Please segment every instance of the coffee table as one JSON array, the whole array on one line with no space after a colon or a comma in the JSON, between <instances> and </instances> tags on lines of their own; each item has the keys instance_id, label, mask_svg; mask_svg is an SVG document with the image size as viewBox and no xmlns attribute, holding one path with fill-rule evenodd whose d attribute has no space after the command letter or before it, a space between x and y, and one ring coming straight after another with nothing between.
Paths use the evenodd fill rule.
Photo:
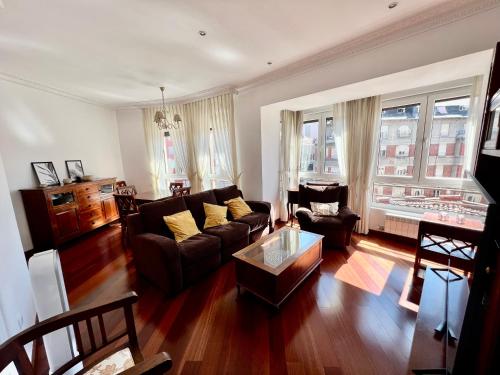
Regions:
<instances>
[{"instance_id":1,"label":"coffee table","mask_svg":"<svg viewBox=\"0 0 500 375\"><path fill-rule=\"evenodd\" d=\"M298 287L305 278L319 266L322 261L322 240L323 236L309 232L289 227L285 227L259 240L234 254L236 265L236 277L238 293L239 295L241 286L260 298L278 308L283 301Z\"/></svg>"}]
</instances>

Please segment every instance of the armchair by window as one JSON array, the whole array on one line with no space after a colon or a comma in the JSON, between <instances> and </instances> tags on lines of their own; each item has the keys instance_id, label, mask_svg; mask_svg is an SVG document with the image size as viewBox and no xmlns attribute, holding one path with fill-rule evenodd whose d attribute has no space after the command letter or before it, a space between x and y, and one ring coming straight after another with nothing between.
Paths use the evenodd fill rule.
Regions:
<instances>
[{"instance_id":1,"label":"armchair by window","mask_svg":"<svg viewBox=\"0 0 500 375\"><path fill-rule=\"evenodd\" d=\"M353 212L347 207L348 193L348 186L344 185L340 186L309 186L299 185L299 207L296 213L301 229L319 234L324 235L323 244L328 247L343 248L350 244L351 235L355 224L360 218L357 214ZM311 202L326 203L339 203L339 209L337 216L324 216L314 214L311 209Z\"/></svg>"}]
</instances>

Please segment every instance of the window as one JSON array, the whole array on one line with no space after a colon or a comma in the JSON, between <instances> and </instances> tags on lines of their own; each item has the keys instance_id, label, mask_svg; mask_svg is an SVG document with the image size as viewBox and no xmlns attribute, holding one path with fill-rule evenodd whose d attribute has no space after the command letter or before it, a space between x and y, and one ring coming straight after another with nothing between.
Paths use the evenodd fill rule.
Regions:
<instances>
[{"instance_id":1,"label":"window","mask_svg":"<svg viewBox=\"0 0 500 375\"><path fill-rule=\"evenodd\" d=\"M229 186L232 184L223 173L220 163L221 157L217 152L215 145L214 136L212 128L210 128L209 141L209 156L210 168L208 174L203 183L205 190L224 187Z\"/></svg>"},{"instance_id":2,"label":"window","mask_svg":"<svg viewBox=\"0 0 500 375\"><path fill-rule=\"evenodd\" d=\"M174 149L173 140L168 131L164 133L165 139L164 145L165 147L164 153L165 153L168 183L173 182L182 182L185 186L189 186L190 184L186 174L178 164L176 158Z\"/></svg>"},{"instance_id":3,"label":"window","mask_svg":"<svg viewBox=\"0 0 500 375\"><path fill-rule=\"evenodd\" d=\"M469 197L462 188L467 185L465 171L471 166L465 165L466 137L475 137L477 134L469 134L468 123L470 96L470 86L430 94L391 100L383 103L380 126L379 150L373 194L373 203L403 206L413 209L417 208L430 209L434 207L450 207L450 210L457 207L441 202L451 198L442 191L452 191L455 196ZM437 203L430 205L430 199ZM477 126L476 131L481 127Z\"/></svg>"},{"instance_id":4,"label":"window","mask_svg":"<svg viewBox=\"0 0 500 375\"><path fill-rule=\"evenodd\" d=\"M335 140L334 120L331 112L319 112L319 113L304 114L304 121L302 129L302 145L300 167L300 176L301 182L309 180L329 180L340 177L340 172L338 158L338 151L336 147Z\"/></svg>"}]
</instances>

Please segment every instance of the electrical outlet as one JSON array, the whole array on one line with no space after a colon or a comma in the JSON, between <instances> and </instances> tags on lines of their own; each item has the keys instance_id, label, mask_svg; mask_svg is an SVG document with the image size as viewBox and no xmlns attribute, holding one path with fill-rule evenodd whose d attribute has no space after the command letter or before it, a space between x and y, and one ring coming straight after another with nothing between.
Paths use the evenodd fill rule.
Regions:
<instances>
[{"instance_id":1,"label":"electrical outlet","mask_svg":"<svg viewBox=\"0 0 500 375\"><path fill-rule=\"evenodd\" d=\"M379 230L384 231L385 229L384 225L380 225L378 226Z\"/></svg>"}]
</instances>

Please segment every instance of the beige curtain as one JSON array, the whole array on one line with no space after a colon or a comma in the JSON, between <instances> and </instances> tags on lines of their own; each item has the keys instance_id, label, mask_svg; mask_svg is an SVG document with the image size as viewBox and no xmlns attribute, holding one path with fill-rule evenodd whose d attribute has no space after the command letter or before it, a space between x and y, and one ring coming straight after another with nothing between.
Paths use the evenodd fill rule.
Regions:
<instances>
[{"instance_id":1,"label":"beige curtain","mask_svg":"<svg viewBox=\"0 0 500 375\"><path fill-rule=\"evenodd\" d=\"M153 190L165 190L167 187L167 175L164 142L165 142L164 135L164 131L159 129L154 122L154 116L157 108L143 108L143 124L149 163L149 169L151 177L151 182Z\"/></svg>"},{"instance_id":2,"label":"beige curtain","mask_svg":"<svg viewBox=\"0 0 500 375\"><path fill-rule=\"evenodd\" d=\"M352 210L360 215L361 219L356 225L355 230L359 233L367 234L369 229L370 196L374 165L376 158L376 145L378 137L380 116L380 96L348 101L345 105L345 111L344 115L346 132L345 137L346 147L346 157L344 161L346 173L346 181L349 187L349 200L348 205Z\"/></svg>"},{"instance_id":3,"label":"beige curtain","mask_svg":"<svg viewBox=\"0 0 500 375\"><path fill-rule=\"evenodd\" d=\"M214 138L214 146L216 155L223 173L227 179L236 185L239 185L240 174L237 170L237 160L235 134L234 109L234 95L230 93L209 98L211 117L211 125Z\"/></svg>"},{"instance_id":4,"label":"beige curtain","mask_svg":"<svg viewBox=\"0 0 500 375\"><path fill-rule=\"evenodd\" d=\"M301 152L301 143L303 119L303 113L299 111L282 110L280 114L281 122L280 155L280 174L279 179L280 205L280 219L284 221L288 220L286 206L288 190L298 188L299 182L299 175Z\"/></svg>"}]
</instances>

